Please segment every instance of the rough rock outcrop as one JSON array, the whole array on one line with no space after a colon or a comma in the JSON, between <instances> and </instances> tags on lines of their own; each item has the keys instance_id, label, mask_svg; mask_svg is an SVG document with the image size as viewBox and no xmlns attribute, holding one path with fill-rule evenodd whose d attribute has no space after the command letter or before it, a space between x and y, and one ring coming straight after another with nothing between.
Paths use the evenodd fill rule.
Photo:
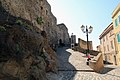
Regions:
<instances>
[{"instance_id":1,"label":"rough rock outcrop","mask_svg":"<svg viewBox=\"0 0 120 80\"><path fill-rule=\"evenodd\" d=\"M51 71L56 72L57 70L56 57L55 53L50 47L48 44L46 33L42 31L42 32L38 29L34 29L38 27L34 27L31 25L26 23L28 25L22 25L17 23L5 22L0 22L0 79L3 80L47 80L46 75L46 71ZM45 49L48 55L49 56L45 56L43 49ZM45 58L50 57L50 59L48 60ZM25 21L23 22L25 23ZM27 26L29 25L29 27Z\"/></svg>"},{"instance_id":2,"label":"rough rock outcrop","mask_svg":"<svg viewBox=\"0 0 120 80\"><path fill-rule=\"evenodd\" d=\"M58 28L57 27L57 21L56 17L52 14L50 4L45 0L11 0L13 1L9 0L0 0L1 3L0 3L4 8L6 11L10 13L10 15L17 16L15 17L20 17L24 19L29 20L31 22L32 22L33 25L38 27L40 29L46 31L47 35L48 35L48 39L50 44L57 44L59 40L59 37L57 36L62 35L63 33L61 34ZM9 20L9 15L5 15L7 16L3 19ZM43 23L39 23L38 20L39 19L43 21ZM59 31L59 33L57 32Z\"/></svg>"},{"instance_id":3,"label":"rough rock outcrop","mask_svg":"<svg viewBox=\"0 0 120 80\"><path fill-rule=\"evenodd\" d=\"M57 61L55 52L51 49L50 45L53 44L57 44L60 38L64 38L65 37L61 37L64 33L63 29L64 30L66 30L66 34L68 35L67 30L60 27L57 27L57 21L56 17L52 14L50 5L49 4L46 0L0 0L0 79L3 80L46 80L46 71L51 71L56 72L57 70ZM47 54L47 56L44 55ZM43 50L44 48L44 52Z\"/></svg>"},{"instance_id":4,"label":"rough rock outcrop","mask_svg":"<svg viewBox=\"0 0 120 80\"><path fill-rule=\"evenodd\" d=\"M28 20L32 22L34 26L36 26L42 30L44 25L46 26L47 20L46 20L48 16L49 16L48 11L52 11L50 9L50 5L48 4L46 0L11 0L13 1L9 0L0 0L0 2L2 6L3 8L4 6L4 9L12 15L18 17L20 17L24 19ZM43 20L45 20L43 26L41 23L41 25L37 22L37 18L40 18L38 17L42 17ZM9 14L8 16L7 14L6 19L9 18ZM49 19L48 20L49 22Z\"/></svg>"},{"instance_id":5,"label":"rough rock outcrop","mask_svg":"<svg viewBox=\"0 0 120 80\"><path fill-rule=\"evenodd\" d=\"M41 80L46 80L45 71L46 64L44 58L41 57L42 53L42 49L44 46L44 39L38 31L34 31L36 30L32 26L28 24L28 25L32 27L30 28L27 26L21 25L17 23L14 23L4 22L4 24L1 24L0 22L0 79L3 80L18 80L16 79L23 80L28 80L28 79L32 80L36 80L41 78Z\"/></svg>"},{"instance_id":6,"label":"rough rock outcrop","mask_svg":"<svg viewBox=\"0 0 120 80\"><path fill-rule=\"evenodd\" d=\"M46 80L46 71L51 71L56 72L57 70L56 57L55 53L50 47L48 43L47 35L46 32L42 31L37 27L35 26L28 20L22 19L24 18L14 16L8 12L6 10L0 1L0 79L3 80ZM47 52L48 56L44 57L43 48L45 48L46 52ZM46 60L47 57L50 57L50 60ZM50 66L47 66L48 65Z\"/></svg>"},{"instance_id":7,"label":"rough rock outcrop","mask_svg":"<svg viewBox=\"0 0 120 80\"><path fill-rule=\"evenodd\" d=\"M49 4L46 0L11 0L13 1L9 0L0 0L0 3L4 9L8 12L9 12L10 15L7 15L6 13L6 17L3 19L9 20L9 16L12 15L18 17L20 17L24 19L28 20L33 23L33 25L38 27L39 29L44 30L46 31L49 37L50 42L51 41L55 39L53 38L57 36L56 35L55 29L52 29L55 27L56 23L56 19L52 13L51 12L51 8ZM37 19L40 19L40 17L42 21L43 19L43 23L40 24Z\"/></svg>"}]
</instances>

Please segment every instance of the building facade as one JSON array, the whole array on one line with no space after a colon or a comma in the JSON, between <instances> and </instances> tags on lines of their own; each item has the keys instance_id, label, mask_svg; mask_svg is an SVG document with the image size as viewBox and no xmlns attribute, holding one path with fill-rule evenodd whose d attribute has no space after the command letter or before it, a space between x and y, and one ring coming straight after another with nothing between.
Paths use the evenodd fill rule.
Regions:
<instances>
[{"instance_id":1,"label":"building facade","mask_svg":"<svg viewBox=\"0 0 120 80\"><path fill-rule=\"evenodd\" d=\"M79 48L86 49L87 49L87 41L81 40L83 39L78 38L78 44ZM92 41L88 41L89 50L93 50Z\"/></svg>"},{"instance_id":2,"label":"building facade","mask_svg":"<svg viewBox=\"0 0 120 80\"><path fill-rule=\"evenodd\" d=\"M118 60L117 64L120 65L120 2L119 4L115 9L112 14L112 20L114 28L115 40L115 44L117 56L117 62Z\"/></svg>"},{"instance_id":3,"label":"building facade","mask_svg":"<svg viewBox=\"0 0 120 80\"><path fill-rule=\"evenodd\" d=\"M96 48L97 48L97 51L101 52L101 49L99 44Z\"/></svg>"},{"instance_id":4,"label":"building facade","mask_svg":"<svg viewBox=\"0 0 120 80\"><path fill-rule=\"evenodd\" d=\"M117 64L116 55L117 57L115 47L115 38L114 34L113 23L111 23L102 33L99 37L100 41L100 49L103 55L103 60L107 62L111 63L115 65Z\"/></svg>"},{"instance_id":5,"label":"building facade","mask_svg":"<svg viewBox=\"0 0 120 80\"><path fill-rule=\"evenodd\" d=\"M72 32L71 39L71 48L74 48L74 46L76 42L76 35L72 35L74 34Z\"/></svg>"}]
</instances>

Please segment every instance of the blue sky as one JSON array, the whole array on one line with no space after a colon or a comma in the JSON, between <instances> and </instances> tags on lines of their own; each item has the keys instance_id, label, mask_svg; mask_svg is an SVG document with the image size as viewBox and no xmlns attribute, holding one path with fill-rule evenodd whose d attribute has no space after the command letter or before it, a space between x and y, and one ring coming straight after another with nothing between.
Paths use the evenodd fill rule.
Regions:
<instances>
[{"instance_id":1,"label":"blue sky","mask_svg":"<svg viewBox=\"0 0 120 80\"><path fill-rule=\"evenodd\" d=\"M85 25L85 26L87 25L88 27L91 26L93 27L93 30L91 34L89 34L89 40L93 41L93 48L96 49L96 46L100 44L99 37L99 36L106 27L112 22L112 18L111 18L113 10L115 9L120 2L120 0L46 0L50 3L53 14L55 15L57 19L57 20L58 25L59 23L63 23L67 26L70 36L72 32L74 34L75 34L77 38L81 38L85 40L86 40L86 34L81 31L80 27L81 25Z\"/></svg>"}]
</instances>

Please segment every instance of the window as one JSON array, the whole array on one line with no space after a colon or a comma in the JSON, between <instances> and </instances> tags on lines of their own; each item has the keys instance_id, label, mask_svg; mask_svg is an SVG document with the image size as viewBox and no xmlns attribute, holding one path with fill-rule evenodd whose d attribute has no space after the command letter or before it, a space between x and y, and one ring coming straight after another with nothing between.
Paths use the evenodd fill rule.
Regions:
<instances>
[{"instance_id":1,"label":"window","mask_svg":"<svg viewBox=\"0 0 120 80\"><path fill-rule=\"evenodd\" d=\"M113 41L111 41L111 48L113 49L114 48L113 45Z\"/></svg>"},{"instance_id":2,"label":"window","mask_svg":"<svg viewBox=\"0 0 120 80\"><path fill-rule=\"evenodd\" d=\"M103 38L103 42L105 42L105 38Z\"/></svg>"},{"instance_id":3,"label":"window","mask_svg":"<svg viewBox=\"0 0 120 80\"><path fill-rule=\"evenodd\" d=\"M106 34L106 40L108 40L108 36Z\"/></svg>"},{"instance_id":4,"label":"window","mask_svg":"<svg viewBox=\"0 0 120 80\"><path fill-rule=\"evenodd\" d=\"M120 44L120 33L117 34L117 39Z\"/></svg>"},{"instance_id":5,"label":"window","mask_svg":"<svg viewBox=\"0 0 120 80\"><path fill-rule=\"evenodd\" d=\"M107 48L109 52L109 45L107 45Z\"/></svg>"},{"instance_id":6,"label":"window","mask_svg":"<svg viewBox=\"0 0 120 80\"><path fill-rule=\"evenodd\" d=\"M118 18L119 18L119 24L120 22L120 14Z\"/></svg>"},{"instance_id":7,"label":"window","mask_svg":"<svg viewBox=\"0 0 120 80\"><path fill-rule=\"evenodd\" d=\"M102 40L100 40L100 44L102 44Z\"/></svg>"},{"instance_id":8,"label":"window","mask_svg":"<svg viewBox=\"0 0 120 80\"><path fill-rule=\"evenodd\" d=\"M108 55L109 60L111 60L110 57L110 55Z\"/></svg>"},{"instance_id":9,"label":"window","mask_svg":"<svg viewBox=\"0 0 120 80\"><path fill-rule=\"evenodd\" d=\"M43 7L41 5L41 10L43 10Z\"/></svg>"},{"instance_id":10,"label":"window","mask_svg":"<svg viewBox=\"0 0 120 80\"><path fill-rule=\"evenodd\" d=\"M110 37L112 34L112 29L110 32Z\"/></svg>"},{"instance_id":11,"label":"window","mask_svg":"<svg viewBox=\"0 0 120 80\"><path fill-rule=\"evenodd\" d=\"M115 25L117 28L118 24L117 19L115 19Z\"/></svg>"},{"instance_id":12,"label":"window","mask_svg":"<svg viewBox=\"0 0 120 80\"><path fill-rule=\"evenodd\" d=\"M106 51L105 45L104 47L104 51Z\"/></svg>"}]
</instances>

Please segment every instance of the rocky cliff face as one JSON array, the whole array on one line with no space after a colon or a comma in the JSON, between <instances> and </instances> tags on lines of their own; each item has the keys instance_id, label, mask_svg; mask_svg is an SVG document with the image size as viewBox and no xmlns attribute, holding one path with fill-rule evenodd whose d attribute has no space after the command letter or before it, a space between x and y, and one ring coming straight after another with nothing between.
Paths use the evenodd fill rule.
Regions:
<instances>
[{"instance_id":1,"label":"rocky cliff face","mask_svg":"<svg viewBox=\"0 0 120 80\"><path fill-rule=\"evenodd\" d=\"M45 71L46 64L44 58L40 55L43 55L42 50L45 44L44 43L44 39L41 34L41 33L37 31L31 26L31 29L30 27L14 23L4 22L4 24L3 25L0 21L0 79L3 80L28 80L28 79L32 80L36 80L41 78L42 80L46 80Z\"/></svg>"},{"instance_id":2,"label":"rocky cliff face","mask_svg":"<svg viewBox=\"0 0 120 80\"><path fill-rule=\"evenodd\" d=\"M41 30L47 31L46 32L48 36L49 42L50 44L54 44L58 42L59 38L58 37L60 33L57 32L61 29L58 29L57 26L57 21L56 17L52 14L50 5L49 4L46 0L11 0L13 1L9 0L0 0L1 4L7 12L8 12L12 15L17 17L21 17L22 18L30 21L30 23L31 21L33 25L38 27ZM9 15L6 15L6 19L5 17L6 20L9 19ZM38 20L44 21L40 23L41 22ZM67 32L66 32L67 34L69 33Z\"/></svg>"},{"instance_id":3,"label":"rocky cliff face","mask_svg":"<svg viewBox=\"0 0 120 80\"><path fill-rule=\"evenodd\" d=\"M8 0L0 0L0 79L3 80L46 80L46 71L51 71L56 72L57 70L57 61L55 52L53 51L49 45L49 41L48 36L46 32L42 30L44 26L46 27L47 25L44 20L44 23L39 15L41 12L38 11L39 13L36 12L32 14L32 11L37 10L34 8L38 8L39 10L38 6L34 6L30 7L32 4L36 5L31 1L27 0L29 2L27 2L23 0L12 0L14 1ZM31 15L36 15L36 17L34 16ZM37 0L39 1L38 3L41 1ZM35 20L35 24L34 22ZM44 48L44 52L43 50Z\"/></svg>"},{"instance_id":4,"label":"rocky cliff face","mask_svg":"<svg viewBox=\"0 0 120 80\"><path fill-rule=\"evenodd\" d=\"M20 17L24 19L28 20L33 23L33 25L38 27L39 29L44 30L46 31L49 37L49 40L52 41L51 39L52 39L58 35L55 34L55 30L54 28L56 24L56 19L52 13L51 12L51 8L49 4L46 0L11 0L13 1L9 0L0 0L1 2L1 4L7 12L8 12L12 15L18 17ZM9 15L6 15L6 19L5 17L6 20L9 19ZM38 20L42 20L43 22L44 23L40 23L40 21Z\"/></svg>"},{"instance_id":5,"label":"rocky cliff face","mask_svg":"<svg viewBox=\"0 0 120 80\"><path fill-rule=\"evenodd\" d=\"M56 58L56 54L55 53L50 47L48 44L48 41L46 33L43 30L42 32L36 27L34 27L28 23L24 21L25 24L8 22L3 21L1 22L0 23L0 79L3 80L47 80L46 75L46 71L50 71L55 72L57 71L57 66L56 62L57 62Z\"/></svg>"}]
</instances>

